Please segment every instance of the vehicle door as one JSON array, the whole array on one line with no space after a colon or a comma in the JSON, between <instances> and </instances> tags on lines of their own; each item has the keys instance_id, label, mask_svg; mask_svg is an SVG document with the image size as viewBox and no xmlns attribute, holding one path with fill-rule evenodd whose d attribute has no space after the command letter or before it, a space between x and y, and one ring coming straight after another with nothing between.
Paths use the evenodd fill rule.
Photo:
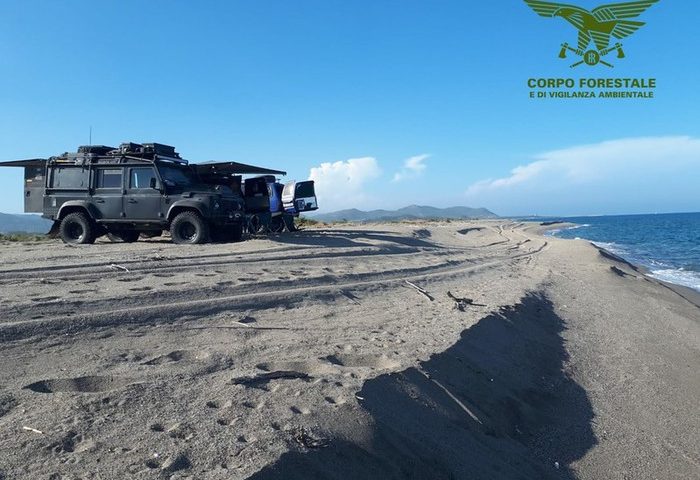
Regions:
<instances>
[{"instance_id":1,"label":"vehicle door","mask_svg":"<svg viewBox=\"0 0 700 480\"><path fill-rule=\"evenodd\" d=\"M99 213L100 219L122 219L124 216L123 203L123 194L124 190L123 179L123 167L100 167L95 170L95 186L92 198L92 202Z\"/></svg>"},{"instance_id":2,"label":"vehicle door","mask_svg":"<svg viewBox=\"0 0 700 480\"><path fill-rule=\"evenodd\" d=\"M314 181L308 181L296 182L294 194L294 207L299 212L304 212L316 210L318 209L317 199L315 193L315 188Z\"/></svg>"},{"instance_id":3,"label":"vehicle door","mask_svg":"<svg viewBox=\"0 0 700 480\"><path fill-rule=\"evenodd\" d=\"M246 178L244 185L244 196L246 212L250 214L255 213L266 213L270 212L270 201L269 192L266 179L263 177Z\"/></svg>"},{"instance_id":4,"label":"vehicle door","mask_svg":"<svg viewBox=\"0 0 700 480\"><path fill-rule=\"evenodd\" d=\"M161 190L161 184L153 166L139 166L137 167L128 167L128 176L126 193L124 199L124 205L126 218L130 220L143 221L162 221L164 217L163 208L163 196Z\"/></svg>"}]
</instances>

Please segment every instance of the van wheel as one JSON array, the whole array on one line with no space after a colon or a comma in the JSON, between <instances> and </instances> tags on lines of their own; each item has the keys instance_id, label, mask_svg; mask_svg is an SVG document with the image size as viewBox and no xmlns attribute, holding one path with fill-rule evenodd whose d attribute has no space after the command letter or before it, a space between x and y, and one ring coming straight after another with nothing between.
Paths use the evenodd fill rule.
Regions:
<instances>
[{"instance_id":1,"label":"van wheel","mask_svg":"<svg viewBox=\"0 0 700 480\"><path fill-rule=\"evenodd\" d=\"M110 232L106 235L110 240L115 243L119 242L128 243L132 243L137 241L140 235L140 232L131 230L126 230L128 231Z\"/></svg>"},{"instance_id":2,"label":"van wheel","mask_svg":"<svg viewBox=\"0 0 700 480\"><path fill-rule=\"evenodd\" d=\"M171 223L170 229L171 237L174 243L179 244L201 244L209 241L209 227L199 214L191 211L187 211L178 214Z\"/></svg>"},{"instance_id":3,"label":"van wheel","mask_svg":"<svg viewBox=\"0 0 700 480\"><path fill-rule=\"evenodd\" d=\"M93 244L96 238L95 229L91 221L85 213L81 212L75 212L67 215L60 223L59 232L61 239L68 244Z\"/></svg>"}]
</instances>

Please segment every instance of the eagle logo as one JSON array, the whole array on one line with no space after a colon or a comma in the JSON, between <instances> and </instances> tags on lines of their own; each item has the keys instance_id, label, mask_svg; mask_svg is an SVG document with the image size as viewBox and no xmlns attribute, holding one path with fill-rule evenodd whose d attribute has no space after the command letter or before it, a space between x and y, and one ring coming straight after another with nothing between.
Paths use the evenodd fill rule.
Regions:
<instances>
[{"instance_id":1,"label":"eagle logo","mask_svg":"<svg viewBox=\"0 0 700 480\"><path fill-rule=\"evenodd\" d=\"M620 40L630 36L643 26L644 22L629 20L638 17L659 0L647 0L603 5L590 11L576 6L537 0L524 0L535 12L541 16L550 18L561 17L575 27L578 31L578 44L576 49L566 43L561 44L560 58L565 58L568 51L582 58L570 67L572 68L585 64L592 66L599 64L612 68L612 64L602 58L616 50L620 59L625 57L622 44L618 42L611 46L611 37ZM592 41L596 48L588 48Z\"/></svg>"}]
</instances>

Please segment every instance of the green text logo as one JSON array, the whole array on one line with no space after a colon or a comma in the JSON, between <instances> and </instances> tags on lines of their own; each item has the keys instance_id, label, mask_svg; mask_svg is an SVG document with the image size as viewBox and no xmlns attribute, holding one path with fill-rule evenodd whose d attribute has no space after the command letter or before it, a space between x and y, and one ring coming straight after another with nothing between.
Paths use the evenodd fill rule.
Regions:
<instances>
[{"instance_id":1,"label":"green text logo","mask_svg":"<svg viewBox=\"0 0 700 480\"><path fill-rule=\"evenodd\" d=\"M567 58L567 52L571 52L581 59L570 66L573 68L583 64L594 66L600 64L613 68L612 64L604 59L610 52L617 51L617 58L621 59L625 57L622 43L618 42L611 45L611 37L620 40L632 35L646 23L628 19L637 18L659 0L644 0L632 2L609 4L598 7L590 11L576 6L536 0L524 0L535 12L544 17L560 17L568 22L578 30L578 40L577 49L565 42L561 45L560 58ZM590 47L593 42L594 48Z\"/></svg>"}]
</instances>

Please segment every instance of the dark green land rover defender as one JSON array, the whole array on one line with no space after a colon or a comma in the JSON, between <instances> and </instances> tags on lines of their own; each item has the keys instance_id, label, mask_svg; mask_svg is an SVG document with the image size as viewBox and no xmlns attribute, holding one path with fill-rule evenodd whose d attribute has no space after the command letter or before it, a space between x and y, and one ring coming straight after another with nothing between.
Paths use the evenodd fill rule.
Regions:
<instances>
[{"instance_id":1,"label":"dark green land rover defender","mask_svg":"<svg viewBox=\"0 0 700 480\"><path fill-rule=\"evenodd\" d=\"M134 242L142 235L150 237L159 235L168 229L174 243L189 244L205 243L214 236L240 241L245 218L244 201L240 193L231 189L231 180L236 172L261 171L267 170L233 162L213 163L194 165L181 158L173 147L155 143L138 144L126 143L117 148L102 146L81 146L76 153L67 153L49 158L4 162L0 166L16 166L25 168L25 212L41 212L44 217L54 221L53 232L58 233L64 242L74 244L92 244L98 236L107 235L114 241Z\"/></svg>"}]
</instances>

